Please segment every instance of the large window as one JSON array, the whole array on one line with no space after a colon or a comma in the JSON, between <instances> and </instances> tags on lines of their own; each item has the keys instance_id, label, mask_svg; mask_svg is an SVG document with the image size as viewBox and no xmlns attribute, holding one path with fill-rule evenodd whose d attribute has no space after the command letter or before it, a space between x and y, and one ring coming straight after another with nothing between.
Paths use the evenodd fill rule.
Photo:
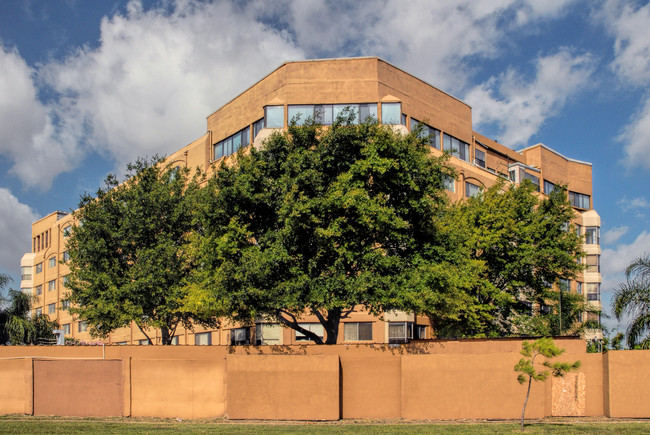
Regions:
<instances>
[{"instance_id":1,"label":"large window","mask_svg":"<svg viewBox=\"0 0 650 435\"><path fill-rule=\"evenodd\" d=\"M544 193L548 195L549 194L554 190L558 187L553 183L549 181L545 180L544 181Z\"/></svg>"},{"instance_id":2,"label":"large window","mask_svg":"<svg viewBox=\"0 0 650 435\"><path fill-rule=\"evenodd\" d=\"M587 288L587 300L590 301L600 301L600 283L588 283L586 284Z\"/></svg>"},{"instance_id":3,"label":"large window","mask_svg":"<svg viewBox=\"0 0 650 435\"><path fill-rule=\"evenodd\" d=\"M315 334L320 338L323 339L324 334L324 330L322 324L318 323L300 323L299 326ZM296 341L307 341L312 340L306 336L302 333L296 330L295 335Z\"/></svg>"},{"instance_id":4,"label":"large window","mask_svg":"<svg viewBox=\"0 0 650 435\"><path fill-rule=\"evenodd\" d=\"M588 244L599 244L599 227L591 226L587 227L585 227L585 243Z\"/></svg>"},{"instance_id":5,"label":"large window","mask_svg":"<svg viewBox=\"0 0 650 435\"><path fill-rule=\"evenodd\" d=\"M32 267L30 266L22 266L21 269L21 280L31 280L32 278Z\"/></svg>"},{"instance_id":6,"label":"large window","mask_svg":"<svg viewBox=\"0 0 650 435\"><path fill-rule=\"evenodd\" d=\"M265 106L265 127L270 128L284 128L284 106Z\"/></svg>"},{"instance_id":7,"label":"large window","mask_svg":"<svg viewBox=\"0 0 650 435\"><path fill-rule=\"evenodd\" d=\"M303 125L309 120L314 120L314 105L289 105L288 108L288 118L290 123L295 122L296 125Z\"/></svg>"},{"instance_id":8,"label":"large window","mask_svg":"<svg viewBox=\"0 0 650 435\"><path fill-rule=\"evenodd\" d=\"M344 324L344 337L345 341L367 341L372 340L372 322L348 322Z\"/></svg>"},{"instance_id":9,"label":"large window","mask_svg":"<svg viewBox=\"0 0 650 435\"><path fill-rule=\"evenodd\" d=\"M250 328L235 328L230 331L230 345L250 345Z\"/></svg>"},{"instance_id":10,"label":"large window","mask_svg":"<svg viewBox=\"0 0 650 435\"><path fill-rule=\"evenodd\" d=\"M523 172L523 178L531 181L531 183L535 186L537 191L539 192L540 190L540 181L539 177L536 176L527 172Z\"/></svg>"},{"instance_id":11,"label":"large window","mask_svg":"<svg viewBox=\"0 0 650 435\"><path fill-rule=\"evenodd\" d=\"M590 197L591 196L575 192L569 191L569 201L571 205L577 208L586 209L590 209Z\"/></svg>"},{"instance_id":12,"label":"large window","mask_svg":"<svg viewBox=\"0 0 650 435\"><path fill-rule=\"evenodd\" d=\"M382 124L401 124L402 120L401 107L401 103L382 103Z\"/></svg>"},{"instance_id":13,"label":"large window","mask_svg":"<svg viewBox=\"0 0 650 435\"><path fill-rule=\"evenodd\" d=\"M413 118L411 118L411 131L413 131L420 126L420 131L419 136L422 138L428 138L430 146L437 149L441 149L440 142L440 131L426 124L420 122Z\"/></svg>"},{"instance_id":14,"label":"large window","mask_svg":"<svg viewBox=\"0 0 650 435\"><path fill-rule=\"evenodd\" d=\"M600 272L600 255L587 255L586 260L587 268L587 272Z\"/></svg>"},{"instance_id":15,"label":"large window","mask_svg":"<svg viewBox=\"0 0 650 435\"><path fill-rule=\"evenodd\" d=\"M245 127L245 128L225 139L217 143L213 147L213 158L216 160L222 157L234 154L241 148L250 144L249 135L250 132L249 127Z\"/></svg>"},{"instance_id":16,"label":"large window","mask_svg":"<svg viewBox=\"0 0 650 435\"><path fill-rule=\"evenodd\" d=\"M390 322L388 327L389 343L406 343L408 340L413 338L413 323L409 322Z\"/></svg>"},{"instance_id":17,"label":"large window","mask_svg":"<svg viewBox=\"0 0 650 435\"><path fill-rule=\"evenodd\" d=\"M470 154L468 144L458 139L447 134L443 134L443 146L445 151L449 151L453 155L465 161L469 162Z\"/></svg>"},{"instance_id":18,"label":"large window","mask_svg":"<svg viewBox=\"0 0 650 435\"><path fill-rule=\"evenodd\" d=\"M484 151L477 149L475 149L475 164L480 167L485 168L486 168L486 155Z\"/></svg>"},{"instance_id":19,"label":"large window","mask_svg":"<svg viewBox=\"0 0 650 435\"><path fill-rule=\"evenodd\" d=\"M256 341L255 339L257 345L281 345L282 327L277 323L261 323L256 325Z\"/></svg>"},{"instance_id":20,"label":"large window","mask_svg":"<svg viewBox=\"0 0 650 435\"><path fill-rule=\"evenodd\" d=\"M477 185L470 182L466 182L465 185L465 195L466 197L470 197L477 196L482 191L481 187Z\"/></svg>"},{"instance_id":21,"label":"large window","mask_svg":"<svg viewBox=\"0 0 650 435\"><path fill-rule=\"evenodd\" d=\"M211 345L212 343L212 334L209 332L204 332L202 333L195 333L194 337L195 339L195 345L199 346L200 345Z\"/></svg>"}]
</instances>

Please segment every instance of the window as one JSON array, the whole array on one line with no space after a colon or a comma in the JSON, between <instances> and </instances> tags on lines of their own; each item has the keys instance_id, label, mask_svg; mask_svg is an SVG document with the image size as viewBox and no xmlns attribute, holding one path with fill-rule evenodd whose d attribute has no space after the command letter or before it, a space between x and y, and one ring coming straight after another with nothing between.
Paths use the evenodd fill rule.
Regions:
<instances>
[{"instance_id":1,"label":"window","mask_svg":"<svg viewBox=\"0 0 650 435\"><path fill-rule=\"evenodd\" d=\"M32 278L32 267L30 266L22 266L21 269L21 280L31 280Z\"/></svg>"},{"instance_id":2,"label":"window","mask_svg":"<svg viewBox=\"0 0 650 435\"><path fill-rule=\"evenodd\" d=\"M426 124L420 122L413 118L411 118L411 131L415 130L416 128L420 127L419 137L424 138L429 138L429 145L434 148L441 149L440 142L440 131Z\"/></svg>"},{"instance_id":3,"label":"window","mask_svg":"<svg viewBox=\"0 0 650 435\"><path fill-rule=\"evenodd\" d=\"M413 338L413 324L410 322L390 322L388 331L389 339L389 343L406 343L408 340Z\"/></svg>"},{"instance_id":4,"label":"window","mask_svg":"<svg viewBox=\"0 0 650 435\"><path fill-rule=\"evenodd\" d=\"M300 323L299 326L315 334L322 339L324 335L324 331L323 326L319 323ZM295 336L296 341L308 341L311 339L307 337L302 333L296 330Z\"/></svg>"},{"instance_id":5,"label":"window","mask_svg":"<svg viewBox=\"0 0 650 435\"><path fill-rule=\"evenodd\" d=\"M443 180L444 188L449 191L451 192L455 192L455 188L456 180L452 177L447 175L443 175Z\"/></svg>"},{"instance_id":6,"label":"window","mask_svg":"<svg viewBox=\"0 0 650 435\"><path fill-rule=\"evenodd\" d=\"M42 272L43 268L42 262L37 264L36 263L35 269L35 273L38 274Z\"/></svg>"},{"instance_id":7,"label":"window","mask_svg":"<svg viewBox=\"0 0 650 435\"><path fill-rule=\"evenodd\" d=\"M349 322L344 324L344 337L345 341L365 341L372 340L372 322Z\"/></svg>"},{"instance_id":8,"label":"window","mask_svg":"<svg viewBox=\"0 0 650 435\"><path fill-rule=\"evenodd\" d=\"M70 279L69 275L64 275L62 279L62 283L63 287L67 287L69 283Z\"/></svg>"},{"instance_id":9,"label":"window","mask_svg":"<svg viewBox=\"0 0 650 435\"><path fill-rule=\"evenodd\" d=\"M52 280L48 282L48 291L52 291L56 289L56 281L54 280Z\"/></svg>"},{"instance_id":10,"label":"window","mask_svg":"<svg viewBox=\"0 0 650 435\"><path fill-rule=\"evenodd\" d=\"M587 272L600 272L600 255L587 255L586 260L587 268Z\"/></svg>"},{"instance_id":11,"label":"window","mask_svg":"<svg viewBox=\"0 0 650 435\"><path fill-rule=\"evenodd\" d=\"M559 279L558 280L558 286L559 290L564 291L570 291L570 280L561 278Z\"/></svg>"},{"instance_id":12,"label":"window","mask_svg":"<svg viewBox=\"0 0 650 435\"><path fill-rule=\"evenodd\" d=\"M69 323L61 326L62 331L63 329L64 335L69 335L71 330L70 325Z\"/></svg>"},{"instance_id":13,"label":"window","mask_svg":"<svg viewBox=\"0 0 650 435\"><path fill-rule=\"evenodd\" d=\"M63 233L64 238L66 238L70 236L71 232L71 225L68 225L64 227L62 231Z\"/></svg>"},{"instance_id":14,"label":"window","mask_svg":"<svg viewBox=\"0 0 650 435\"><path fill-rule=\"evenodd\" d=\"M176 346L180 344L180 337L177 335L175 335L171 340L171 345L175 345Z\"/></svg>"},{"instance_id":15,"label":"window","mask_svg":"<svg viewBox=\"0 0 650 435\"><path fill-rule=\"evenodd\" d=\"M64 309L69 309L70 305L70 301L68 300L63 300L61 303L61 308Z\"/></svg>"},{"instance_id":16,"label":"window","mask_svg":"<svg viewBox=\"0 0 650 435\"><path fill-rule=\"evenodd\" d=\"M468 197L472 197L477 196L481 191L483 189L479 186L469 182L465 182L465 196Z\"/></svg>"},{"instance_id":17,"label":"window","mask_svg":"<svg viewBox=\"0 0 650 435\"><path fill-rule=\"evenodd\" d=\"M475 164L483 168L486 168L485 152L481 150L477 149L475 149Z\"/></svg>"},{"instance_id":18,"label":"window","mask_svg":"<svg viewBox=\"0 0 650 435\"><path fill-rule=\"evenodd\" d=\"M569 201L572 206L577 208L586 209L590 209L590 197L591 196L575 192L569 191Z\"/></svg>"},{"instance_id":19,"label":"window","mask_svg":"<svg viewBox=\"0 0 650 435\"><path fill-rule=\"evenodd\" d=\"M254 123L253 126L253 140L250 142L253 142L255 138L256 138L258 134L264 127L264 118L262 118Z\"/></svg>"},{"instance_id":20,"label":"window","mask_svg":"<svg viewBox=\"0 0 650 435\"><path fill-rule=\"evenodd\" d=\"M308 119L314 120L314 106L310 105L289 105L288 108L288 119L290 123L295 122L295 125L304 125Z\"/></svg>"},{"instance_id":21,"label":"window","mask_svg":"<svg viewBox=\"0 0 650 435\"><path fill-rule=\"evenodd\" d=\"M578 224L575 224L576 235L579 237L581 237L582 233L582 226Z\"/></svg>"},{"instance_id":22,"label":"window","mask_svg":"<svg viewBox=\"0 0 650 435\"><path fill-rule=\"evenodd\" d=\"M70 260L70 255L68 251L64 251L62 254L62 258L63 262L66 262Z\"/></svg>"},{"instance_id":23,"label":"window","mask_svg":"<svg viewBox=\"0 0 650 435\"><path fill-rule=\"evenodd\" d=\"M37 295L41 295L42 293L42 285L39 285L35 287L35 294Z\"/></svg>"},{"instance_id":24,"label":"window","mask_svg":"<svg viewBox=\"0 0 650 435\"><path fill-rule=\"evenodd\" d=\"M382 124L392 124L394 125L401 124L402 117L401 114L401 103L382 103L381 106L382 114L381 112L382 121L381 119Z\"/></svg>"},{"instance_id":25,"label":"window","mask_svg":"<svg viewBox=\"0 0 650 435\"><path fill-rule=\"evenodd\" d=\"M88 328L88 326L87 322L83 321L78 323L78 332L86 332Z\"/></svg>"},{"instance_id":26,"label":"window","mask_svg":"<svg viewBox=\"0 0 650 435\"><path fill-rule=\"evenodd\" d=\"M527 172L523 172L523 178L526 180L530 180L532 184L536 186L536 191L540 192L540 181L539 177L536 176Z\"/></svg>"},{"instance_id":27,"label":"window","mask_svg":"<svg viewBox=\"0 0 650 435\"><path fill-rule=\"evenodd\" d=\"M250 345L250 328L235 328L230 331L230 341L231 345Z\"/></svg>"},{"instance_id":28,"label":"window","mask_svg":"<svg viewBox=\"0 0 650 435\"><path fill-rule=\"evenodd\" d=\"M447 134L443 134L443 146L444 150L449 152L462 160L469 162L469 145L466 143L458 139Z\"/></svg>"},{"instance_id":29,"label":"window","mask_svg":"<svg viewBox=\"0 0 650 435\"><path fill-rule=\"evenodd\" d=\"M249 137L250 130L249 127L245 127L245 128L223 140L213 145L213 159L216 160L222 157L234 154L242 147L248 146L250 142Z\"/></svg>"},{"instance_id":30,"label":"window","mask_svg":"<svg viewBox=\"0 0 650 435\"><path fill-rule=\"evenodd\" d=\"M205 332L201 333L197 333L194 335L195 341L195 345L200 346L198 345L203 345L203 346L212 344L212 334L209 332Z\"/></svg>"},{"instance_id":31,"label":"window","mask_svg":"<svg viewBox=\"0 0 650 435\"><path fill-rule=\"evenodd\" d=\"M50 303L52 304L48 304L47 309L48 307L48 314L55 314L56 310L56 304L54 303Z\"/></svg>"},{"instance_id":32,"label":"window","mask_svg":"<svg viewBox=\"0 0 650 435\"><path fill-rule=\"evenodd\" d=\"M587 300L590 301L600 301L600 283L587 283L586 286L587 296Z\"/></svg>"},{"instance_id":33,"label":"window","mask_svg":"<svg viewBox=\"0 0 650 435\"><path fill-rule=\"evenodd\" d=\"M127 344L127 342L126 341L123 341L119 342L114 343L119 346L126 346Z\"/></svg>"},{"instance_id":34,"label":"window","mask_svg":"<svg viewBox=\"0 0 650 435\"><path fill-rule=\"evenodd\" d=\"M591 227L585 227L585 243L588 244L594 244L598 245L599 243L599 227L589 226Z\"/></svg>"},{"instance_id":35,"label":"window","mask_svg":"<svg viewBox=\"0 0 650 435\"><path fill-rule=\"evenodd\" d=\"M284 127L284 106L265 106L265 128L280 128Z\"/></svg>"},{"instance_id":36,"label":"window","mask_svg":"<svg viewBox=\"0 0 650 435\"><path fill-rule=\"evenodd\" d=\"M426 339L426 334L427 326L425 325L415 325L414 332L414 339Z\"/></svg>"},{"instance_id":37,"label":"window","mask_svg":"<svg viewBox=\"0 0 650 435\"><path fill-rule=\"evenodd\" d=\"M576 293L578 294L582 294L582 283L580 282L576 282Z\"/></svg>"},{"instance_id":38,"label":"window","mask_svg":"<svg viewBox=\"0 0 650 435\"><path fill-rule=\"evenodd\" d=\"M544 193L548 195L549 194L558 187L553 183L546 180L544 180Z\"/></svg>"},{"instance_id":39,"label":"window","mask_svg":"<svg viewBox=\"0 0 650 435\"><path fill-rule=\"evenodd\" d=\"M35 311L35 315L37 316L41 316L42 314L42 308L36 308Z\"/></svg>"},{"instance_id":40,"label":"window","mask_svg":"<svg viewBox=\"0 0 650 435\"><path fill-rule=\"evenodd\" d=\"M281 344L282 329L280 325L276 323L261 323L256 325L256 345L277 345Z\"/></svg>"},{"instance_id":41,"label":"window","mask_svg":"<svg viewBox=\"0 0 650 435\"><path fill-rule=\"evenodd\" d=\"M141 345L151 345L151 341L148 339L140 339L139 341L138 339L138 344Z\"/></svg>"},{"instance_id":42,"label":"window","mask_svg":"<svg viewBox=\"0 0 650 435\"><path fill-rule=\"evenodd\" d=\"M52 256L48 261L48 268L54 268L56 265L56 256Z\"/></svg>"}]
</instances>

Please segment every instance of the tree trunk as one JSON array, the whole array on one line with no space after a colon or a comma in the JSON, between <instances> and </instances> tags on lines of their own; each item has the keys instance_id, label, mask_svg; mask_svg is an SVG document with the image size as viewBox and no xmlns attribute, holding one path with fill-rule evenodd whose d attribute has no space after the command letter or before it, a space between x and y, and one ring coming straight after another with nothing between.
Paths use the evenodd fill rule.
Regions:
<instances>
[{"instance_id":1,"label":"tree trunk","mask_svg":"<svg viewBox=\"0 0 650 435\"><path fill-rule=\"evenodd\" d=\"M171 345L171 341L173 337L170 333L170 329L165 326L161 326L161 344L164 345Z\"/></svg>"},{"instance_id":2,"label":"tree trunk","mask_svg":"<svg viewBox=\"0 0 650 435\"><path fill-rule=\"evenodd\" d=\"M325 329L327 335L326 339L325 344L336 344L337 342L340 324L341 316L341 309L337 308L336 309L328 310L328 316Z\"/></svg>"},{"instance_id":3,"label":"tree trunk","mask_svg":"<svg viewBox=\"0 0 650 435\"><path fill-rule=\"evenodd\" d=\"M521 430L523 433L524 429L524 421L525 411L530 392L532 380L532 376L529 376L529 381L527 390L527 394L525 400L522 411L521 420Z\"/></svg>"}]
</instances>

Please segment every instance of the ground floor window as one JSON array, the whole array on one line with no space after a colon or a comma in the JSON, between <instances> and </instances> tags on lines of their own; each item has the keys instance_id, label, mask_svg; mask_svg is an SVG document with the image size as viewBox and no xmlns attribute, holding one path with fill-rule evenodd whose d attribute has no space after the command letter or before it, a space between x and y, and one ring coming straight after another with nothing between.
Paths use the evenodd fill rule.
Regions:
<instances>
[{"instance_id":1,"label":"ground floor window","mask_svg":"<svg viewBox=\"0 0 650 435\"><path fill-rule=\"evenodd\" d=\"M372 322L348 322L344 324L344 337L345 341L365 341L372 340Z\"/></svg>"}]
</instances>

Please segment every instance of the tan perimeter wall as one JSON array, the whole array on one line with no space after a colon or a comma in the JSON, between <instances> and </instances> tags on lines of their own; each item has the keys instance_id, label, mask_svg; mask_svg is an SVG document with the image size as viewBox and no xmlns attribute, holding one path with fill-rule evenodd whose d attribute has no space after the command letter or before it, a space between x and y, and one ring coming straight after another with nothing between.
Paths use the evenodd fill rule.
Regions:
<instances>
[{"instance_id":1,"label":"tan perimeter wall","mask_svg":"<svg viewBox=\"0 0 650 435\"><path fill-rule=\"evenodd\" d=\"M21 414L79 416L139 416L193 418L332 420L343 418L387 419L392 418L423 419L489 418L517 419L520 415L527 386L518 384L513 367L520 357L521 339L420 342L402 346L379 345L289 346L174 346L48 347L0 346L0 414ZM583 362L579 372L533 385L526 413L527 419L552 415L632 417L650 418L650 351L611 351L603 355L586 353L584 340L556 339L566 351L558 360Z\"/></svg>"}]
</instances>

